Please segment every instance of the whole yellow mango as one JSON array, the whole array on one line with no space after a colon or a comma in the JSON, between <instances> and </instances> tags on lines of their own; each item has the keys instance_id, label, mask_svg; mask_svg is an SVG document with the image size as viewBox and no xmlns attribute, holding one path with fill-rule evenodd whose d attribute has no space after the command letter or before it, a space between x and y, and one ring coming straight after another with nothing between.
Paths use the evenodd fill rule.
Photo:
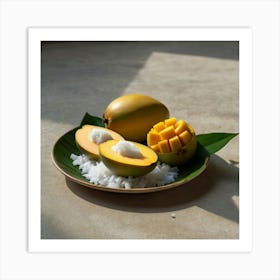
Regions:
<instances>
[{"instance_id":1,"label":"whole yellow mango","mask_svg":"<svg viewBox=\"0 0 280 280\"><path fill-rule=\"evenodd\" d=\"M152 126L157 123L168 118L169 118L169 112L166 106L159 101L151 97L145 95L139 94L127 94L113 100L108 106L105 111L103 115L103 120L106 127L120 134L127 140L138 142L142 142L146 140L147 134Z\"/></svg>"}]
</instances>

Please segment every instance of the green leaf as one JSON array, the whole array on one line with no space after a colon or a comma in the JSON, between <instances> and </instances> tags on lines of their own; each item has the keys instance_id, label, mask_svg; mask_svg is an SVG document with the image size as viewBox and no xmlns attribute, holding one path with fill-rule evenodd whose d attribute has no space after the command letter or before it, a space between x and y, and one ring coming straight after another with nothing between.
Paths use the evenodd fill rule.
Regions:
<instances>
[{"instance_id":1,"label":"green leaf","mask_svg":"<svg viewBox=\"0 0 280 280\"><path fill-rule=\"evenodd\" d=\"M210 155L218 151L224 147L228 142L236 136L239 134L237 133L211 133L207 134L201 134L196 136L198 143L204 147Z\"/></svg>"},{"instance_id":2,"label":"green leaf","mask_svg":"<svg viewBox=\"0 0 280 280\"><path fill-rule=\"evenodd\" d=\"M90 183L82 174L78 167L73 165L72 161L70 157L72 153L78 155L82 154L77 147L75 141L75 133L79 127L76 128L68 132L61 137L56 143L53 150L53 158L55 163L62 173L66 176L77 180L81 183ZM194 157L190 162L185 165L179 166L179 175L176 179L174 183L179 182L185 183L191 180L200 174L206 169L209 158L208 152L198 142L198 148L196 153Z\"/></svg>"},{"instance_id":3,"label":"green leaf","mask_svg":"<svg viewBox=\"0 0 280 280\"><path fill-rule=\"evenodd\" d=\"M53 158L57 166L65 173L85 182L87 181L82 175L78 167L73 165L70 156L72 153L78 155L81 153L77 147L75 141L75 133L79 127L76 128L63 135L56 143L53 150Z\"/></svg>"},{"instance_id":4,"label":"green leaf","mask_svg":"<svg viewBox=\"0 0 280 280\"><path fill-rule=\"evenodd\" d=\"M86 113L85 114L80 124L80 126L82 126L86 124L94 125L102 127L106 127L105 126L102 119L98 117L90 115L91 114Z\"/></svg>"},{"instance_id":5,"label":"green leaf","mask_svg":"<svg viewBox=\"0 0 280 280\"><path fill-rule=\"evenodd\" d=\"M233 138L239 134L237 133L211 133L207 134L203 134L197 135L197 149L195 154L191 161L184 165L178 167L179 169L179 175L174 182L180 182L184 183L189 181L202 173L206 169L210 155L220 150ZM60 170L62 172L67 176L79 181L80 183L85 182L87 185L89 181L83 176L78 167L73 165L70 156L72 153L77 155L81 154L75 143L75 132L81 127L77 127L63 135L56 143L53 150L53 158L55 163ZM98 117L92 116L86 112L81 122L81 126L85 124L89 124L104 127L102 119Z\"/></svg>"}]
</instances>

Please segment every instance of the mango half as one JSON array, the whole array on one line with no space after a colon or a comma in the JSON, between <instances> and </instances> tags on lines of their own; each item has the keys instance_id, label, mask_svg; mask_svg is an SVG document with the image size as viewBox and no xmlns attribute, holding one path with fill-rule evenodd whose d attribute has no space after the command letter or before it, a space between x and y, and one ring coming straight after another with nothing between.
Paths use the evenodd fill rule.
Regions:
<instances>
[{"instance_id":1,"label":"mango half","mask_svg":"<svg viewBox=\"0 0 280 280\"><path fill-rule=\"evenodd\" d=\"M117 140L109 140L99 145L99 153L102 161L108 169L110 169L115 175L126 177L133 176L135 177L144 175L152 171L156 166L158 158L157 154L153 150L146 146L135 142L127 141L123 142L128 142L133 145L135 145L136 149L139 151L140 155L125 155L114 149L120 141Z\"/></svg>"},{"instance_id":2,"label":"mango half","mask_svg":"<svg viewBox=\"0 0 280 280\"><path fill-rule=\"evenodd\" d=\"M147 135L147 143L153 150L157 152L160 161L174 166L177 165L181 165L187 163L193 156L196 150L197 144L196 138L194 130L191 125L182 120L177 121L176 118L170 118L153 126Z\"/></svg>"},{"instance_id":3,"label":"mango half","mask_svg":"<svg viewBox=\"0 0 280 280\"><path fill-rule=\"evenodd\" d=\"M93 141L90 136L94 132L100 132L101 136L104 131L103 135L108 135L107 139L110 139L123 140L123 137L117 133L111 130L97 126L91 125L84 125L84 126L76 131L75 136L75 141L77 146L81 152L85 154L90 158L95 160L99 160L99 144Z\"/></svg>"},{"instance_id":4,"label":"mango half","mask_svg":"<svg viewBox=\"0 0 280 280\"><path fill-rule=\"evenodd\" d=\"M159 101L151 97L140 94L129 94L120 97L112 101L107 107L103 115L103 120L106 127L115 131L121 135L126 139L131 141L140 142L144 142L146 138L148 132L153 125L165 119L169 118L169 112L166 106Z\"/></svg>"}]
</instances>

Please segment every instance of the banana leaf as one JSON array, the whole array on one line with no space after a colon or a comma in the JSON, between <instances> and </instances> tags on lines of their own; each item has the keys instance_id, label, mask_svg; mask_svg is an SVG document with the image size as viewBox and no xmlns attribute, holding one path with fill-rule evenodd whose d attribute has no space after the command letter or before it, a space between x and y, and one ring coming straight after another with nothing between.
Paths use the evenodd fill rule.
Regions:
<instances>
[{"instance_id":1,"label":"banana leaf","mask_svg":"<svg viewBox=\"0 0 280 280\"><path fill-rule=\"evenodd\" d=\"M215 153L221 149L233 138L239 134L237 133L209 133L207 134L203 134L197 135L197 147L196 152L191 161L184 165L178 167L179 169L179 175L173 184L177 185L191 180L201 174L206 168L211 154ZM80 126L73 129L62 136L54 145L52 157L57 168L65 175L76 182L81 183L87 186L91 186L86 178L82 175L78 167L73 165L70 156L72 153L77 155L81 154L75 143L75 131L85 124L94 125L104 127L102 119L98 117L86 113L81 121Z\"/></svg>"}]
</instances>

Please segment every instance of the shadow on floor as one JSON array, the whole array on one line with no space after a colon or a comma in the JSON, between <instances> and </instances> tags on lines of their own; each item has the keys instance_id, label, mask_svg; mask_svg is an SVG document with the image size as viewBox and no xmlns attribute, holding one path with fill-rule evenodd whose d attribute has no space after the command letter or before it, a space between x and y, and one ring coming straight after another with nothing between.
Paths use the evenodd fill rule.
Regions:
<instances>
[{"instance_id":1,"label":"shadow on floor","mask_svg":"<svg viewBox=\"0 0 280 280\"><path fill-rule=\"evenodd\" d=\"M238 41L227 42L221 41L204 41L196 42L190 41L152 42L139 42L42 42L41 49L41 118L57 122L76 125L86 111L94 115L101 116L109 103L117 97L123 94L128 86L143 67L152 53L157 52L185 55L203 56L226 59L239 60L239 45ZM160 69L164 69L164 62L160 61Z\"/></svg>"},{"instance_id":2,"label":"shadow on floor","mask_svg":"<svg viewBox=\"0 0 280 280\"><path fill-rule=\"evenodd\" d=\"M129 59L134 58L132 57L133 53L141 51L142 55L138 58L148 57L152 52L163 52L177 54L202 56L226 59L239 60L239 41L91 41L66 41L68 42L60 41L42 41L42 50L53 48L64 50L83 47L85 51L90 49L87 48L95 48L99 49L99 55L106 54L110 50L111 57L119 58L124 54Z\"/></svg>"},{"instance_id":3,"label":"shadow on floor","mask_svg":"<svg viewBox=\"0 0 280 280\"><path fill-rule=\"evenodd\" d=\"M226 162L216 155L212 155L209 166L205 172L191 182L176 188L159 192L143 194L129 194L113 193L96 190L85 187L66 179L66 184L73 193L90 202L101 206L124 211L144 213L154 213L174 211L191 207L196 206L220 216L238 223L239 221L239 210L233 201L233 196L239 196L239 169L233 165Z\"/></svg>"}]
</instances>

